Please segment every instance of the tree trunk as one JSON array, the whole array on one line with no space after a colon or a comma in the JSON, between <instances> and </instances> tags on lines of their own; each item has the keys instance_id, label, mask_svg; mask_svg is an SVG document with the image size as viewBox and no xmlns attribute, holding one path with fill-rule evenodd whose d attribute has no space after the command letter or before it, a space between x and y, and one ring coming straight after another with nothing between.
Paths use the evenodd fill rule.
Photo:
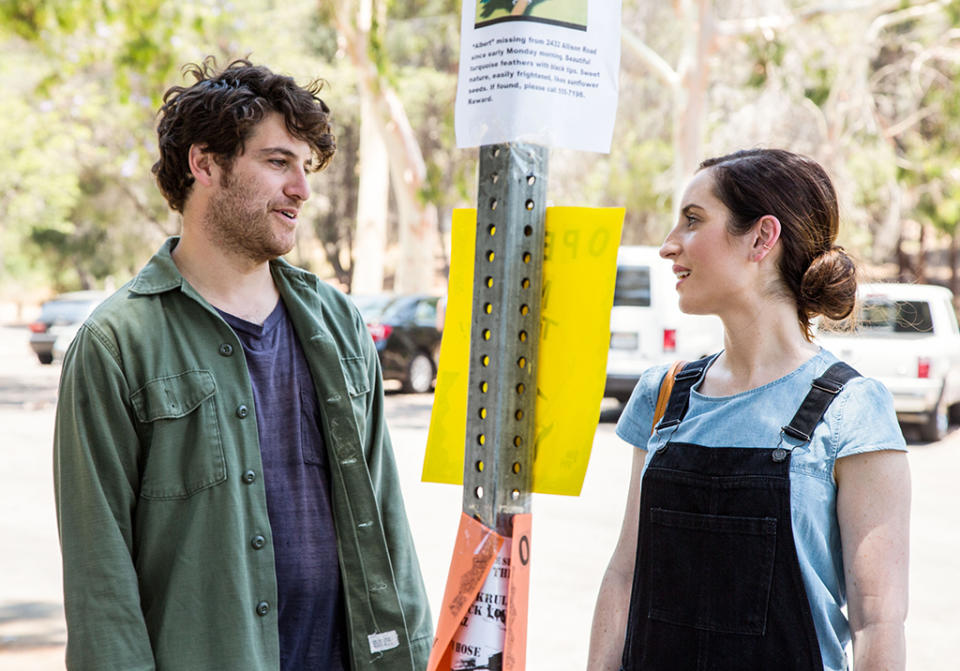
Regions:
<instances>
[{"instance_id":1,"label":"tree trunk","mask_svg":"<svg viewBox=\"0 0 960 671\"><path fill-rule=\"evenodd\" d=\"M920 283L926 283L927 239L927 226L921 223L919 235L919 249L916 264L915 280Z\"/></svg>"},{"instance_id":2,"label":"tree trunk","mask_svg":"<svg viewBox=\"0 0 960 671\"><path fill-rule=\"evenodd\" d=\"M958 256L960 256L958 252L958 235L960 232L955 226L950 236L949 257L950 273L950 281L949 288L956 298L960 294L960 282L958 282Z\"/></svg>"},{"instance_id":3,"label":"tree trunk","mask_svg":"<svg viewBox=\"0 0 960 671\"><path fill-rule=\"evenodd\" d=\"M335 4L337 26L346 54L356 68L361 88L369 92L373 114L371 118L376 123L385 142L394 193L398 208L401 252L397 263L394 287L396 292L406 293L432 290L435 280L435 254L438 247L437 224L437 212L435 206L422 202L420 195L426 178L426 168L420 147L399 98L386 79L380 74L370 56L369 43L356 29L353 16L348 16L347 6L352 4L342 0Z\"/></svg>"},{"instance_id":4,"label":"tree trunk","mask_svg":"<svg viewBox=\"0 0 960 671\"><path fill-rule=\"evenodd\" d=\"M874 235L870 258L876 263L880 263L891 258L897 248L898 239L901 233L902 223L902 208L903 194L899 182L894 178L890 178L887 189L890 196L890 203L886 213Z\"/></svg>"},{"instance_id":5,"label":"tree trunk","mask_svg":"<svg viewBox=\"0 0 960 671\"><path fill-rule=\"evenodd\" d=\"M355 247L352 267L351 292L357 294L375 294L383 291L384 269L388 212L389 166L386 146L377 123L371 91L365 86L360 86L361 114L358 177L359 177ZM358 31L366 40L372 24L372 0L361 0L358 15Z\"/></svg>"},{"instance_id":6,"label":"tree trunk","mask_svg":"<svg viewBox=\"0 0 960 671\"><path fill-rule=\"evenodd\" d=\"M709 86L710 67L708 58L715 45L716 31L716 21L712 10L713 0L684 0L676 4L683 24L689 26L693 35L692 39L683 40L684 49L677 67L678 84L674 89L674 121L673 125L674 169L673 209L678 212L683 191L703 157L703 126L706 113L706 98Z\"/></svg>"},{"instance_id":7,"label":"tree trunk","mask_svg":"<svg viewBox=\"0 0 960 671\"><path fill-rule=\"evenodd\" d=\"M901 230L901 234L898 239L896 249L896 255L898 266L898 281L902 283L912 281L912 266L909 257L903 248L904 239Z\"/></svg>"}]
</instances>

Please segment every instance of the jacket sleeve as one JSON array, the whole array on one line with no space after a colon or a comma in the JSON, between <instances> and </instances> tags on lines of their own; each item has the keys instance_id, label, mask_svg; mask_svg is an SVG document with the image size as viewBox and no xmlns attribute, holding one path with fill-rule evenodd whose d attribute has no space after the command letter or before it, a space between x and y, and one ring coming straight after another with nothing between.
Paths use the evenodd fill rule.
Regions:
<instances>
[{"instance_id":1,"label":"jacket sleeve","mask_svg":"<svg viewBox=\"0 0 960 671\"><path fill-rule=\"evenodd\" d=\"M364 452L367 456L369 472L377 499L389 553L406 626L415 669L425 669L433 641L433 628L429 605L416 552L405 509L394 455L384 415L384 392L379 358L371 338L363 322L359 320L358 331L362 344L371 392L368 396Z\"/></svg>"},{"instance_id":2,"label":"jacket sleeve","mask_svg":"<svg viewBox=\"0 0 960 671\"><path fill-rule=\"evenodd\" d=\"M129 389L108 336L91 324L82 327L66 356L61 377L54 436L54 476L57 516L63 564L64 602L68 636L66 655L66 668L82 670L123 669L130 671L156 668L141 607L133 548L133 524L139 484L138 460L140 444L129 405Z\"/></svg>"}]
</instances>

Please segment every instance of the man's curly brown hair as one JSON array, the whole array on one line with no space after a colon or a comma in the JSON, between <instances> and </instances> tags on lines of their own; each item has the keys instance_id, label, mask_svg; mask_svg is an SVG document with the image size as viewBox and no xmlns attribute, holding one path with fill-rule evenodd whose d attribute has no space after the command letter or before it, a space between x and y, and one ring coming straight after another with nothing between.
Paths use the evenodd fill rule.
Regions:
<instances>
[{"instance_id":1,"label":"man's curly brown hair","mask_svg":"<svg viewBox=\"0 0 960 671\"><path fill-rule=\"evenodd\" d=\"M172 209L181 213L194 181L188 162L189 147L195 144L212 153L219 164L229 169L234 158L243 153L245 144L256 126L269 114L275 112L283 115L287 131L293 136L309 144L314 154L311 170L316 171L326 168L335 153L336 142L329 123L329 108L318 96L324 82L316 80L304 87L298 86L291 77L276 74L263 66L255 66L246 59L237 59L220 71L213 57L208 57L198 64L187 64L183 69L184 76L190 75L197 81L189 86L175 86L166 91L159 114L158 132L160 159L151 167L160 189Z\"/></svg>"}]
</instances>

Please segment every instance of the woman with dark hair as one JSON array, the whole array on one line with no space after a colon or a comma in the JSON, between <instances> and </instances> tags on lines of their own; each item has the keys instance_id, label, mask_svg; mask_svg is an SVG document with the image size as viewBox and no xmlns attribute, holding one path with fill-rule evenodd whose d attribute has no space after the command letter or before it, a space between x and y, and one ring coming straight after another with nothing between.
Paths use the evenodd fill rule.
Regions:
<instances>
[{"instance_id":1,"label":"woman with dark hair","mask_svg":"<svg viewBox=\"0 0 960 671\"><path fill-rule=\"evenodd\" d=\"M820 315L839 320L853 311L856 288L854 263L835 243L839 221L836 194L828 176L816 162L784 150L749 150L705 161L684 194L678 222L661 246L661 256L673 264L682 311L720 316L725 328L724 350L679 369L661 420L654 413L669 366L655 366L644 373L618 423L617 434L636 447L622 532L600 588L590 644L589 670L843 670L850 667L845 650L851 641L856 669L904 669L910 487L905 448L888 391L876 380L865 378L812 341L811 318Z\"/></svg>"}]
</instances>

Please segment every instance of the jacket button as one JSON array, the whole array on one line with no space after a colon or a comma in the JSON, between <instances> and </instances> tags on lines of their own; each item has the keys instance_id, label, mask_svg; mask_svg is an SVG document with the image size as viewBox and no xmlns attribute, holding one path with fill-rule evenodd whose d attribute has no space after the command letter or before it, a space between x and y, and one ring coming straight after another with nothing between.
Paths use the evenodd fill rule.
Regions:
<instances>
[{"instance_id":1,"label":"jacket button","mask_svg":"<svg viewBox=\"0 0 960 671\"><path fill-rule=\"evenodd\" d=\"M251 546L256 550L260 550L264 547L266 543L266 539L261 535L257 535L252 538L251 542Z\"/></svg>"},{"instance_id":2,"label":"jacket button","mask_svg":"<svg viewBox=\"0 0 960 671\"><path fill-rule=\"evenodd\" d=\"M262 617L266 616L269 612L270 607L267 601L262 601L257 604L256 609L256 614Z\"/></svg>"},{"instance_id":3,"label":"jacket button","mask_svg":"<svg viewBox=\"0 0 960 671\"><path fill-rule=\"evenodd\" d=\"M233 346L228 343L222 343L219 347L219 353L226 357L231 356L233 352Z\"/></svg>"},{"instance_id":4,"label":"jacket button","mask_svg":"<svg viewBox=\"0 0 960 671\"><path fill-rule=\"evenodd\" d=\"M251 470L247 470L242 476L243 482L247 484L251 484L255 481L256 477L255 471Z\"/></svg>"},{"instance_id":5,"label":"jacket button","mask_svg":"<svg viewBox=\"0 0 960 671\"><path fill-rule=\"evenodd\" d=\"M236 412L236 416L242 419L248 416L249 412L248 407L242 404L237 407Z\"/></svg>"}]
</instances>

